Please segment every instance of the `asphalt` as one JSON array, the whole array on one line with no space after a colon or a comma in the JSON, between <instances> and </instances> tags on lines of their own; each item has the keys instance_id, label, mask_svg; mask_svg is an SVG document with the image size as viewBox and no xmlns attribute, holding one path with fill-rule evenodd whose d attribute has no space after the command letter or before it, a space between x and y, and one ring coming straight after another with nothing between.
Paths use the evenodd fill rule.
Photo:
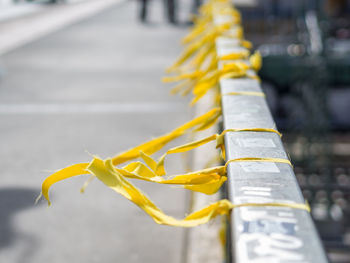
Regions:
<instances>
[{"instance_id":1,"label":"asphalt","mask_svg":"<svg viewBox=\"0 0 350 263\"><path fill-rule=\"evenodd\" d=\"M51 191L52 204L49 208L43 200L34 206L34 201L40 190L41 183L50 172L77 162L88 162L93 153L105 158L166 132L192 118L187 99L169 96L169 89L160 82L164 69L174 61L181 49L179 41L185 32L184 28L170 26L160 22L142 25L136 21L136 1L126 1L87 19L50 34L0 57L3 71L0 81L0 156L1 163L0 188L0 262L15 263L138 262L183 262L184 229L157 225L141 210L97 181L92 182L85 194L80 194L79 190L87 176L78 177L56 184ZM138 185L167 213L180 218L184 216L186 209L186 191L166 186L143 183ZM182 171L180 157L173 157L167 163L169 173Z\"/></svg>"}]
</instances>

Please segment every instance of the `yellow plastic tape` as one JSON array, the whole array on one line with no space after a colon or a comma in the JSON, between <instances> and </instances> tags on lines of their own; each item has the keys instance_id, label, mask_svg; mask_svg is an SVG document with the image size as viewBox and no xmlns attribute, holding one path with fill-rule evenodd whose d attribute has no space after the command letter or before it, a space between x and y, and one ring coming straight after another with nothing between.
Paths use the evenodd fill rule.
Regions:
<instances>
[{"instance_id":1,"label":"yellow plastic tape","mask_svg":"<svg viewBox=\"0 0 350 263\"><path fill-rule=\"evenodd\" d=\"M228 160L225 165L225 169L227 169L227 167L230 163L237 162L265 162L282 163L287 164L293 167L293 166L290 161L291 160L280 158L266 158L250 157L246 157L244 158L240 158Z\"/></svg>"},{"instance_id":2,"label":"yellow plastic tape","mask_svg":"<svg viewBox=\"0 0 350 263\"><path fill-rule=\"evenodd\" d=\"M249 59L250 63L251 64L253 69L257 72L261 69L262 63L262 59L261 55L259 51L257 51L252 55L251 55Z\"/></svg>"},{"instance_id":3,"label":"yellow plastic tape","mask_svg":"<svg viewBox=\"0 0 350 263\"><path fill-rule=\"evenodd\" d=\"M232 53L218 57L218 60L229 60L248 59L250 54L251 53L247 50L243 50L245 51L235 52L237 53Z\"/></svg>"},{"instance_id":4,"label":"yellow plastic tape","mask_svg":"<svg viewBox=\"0 0 350 263\"><path fill-rule=\"evenodd\" d=\"M209 25L211 26L206 25L205 29L199 29L190 37L193 41L187 46L183 53L177 61L170 67L165 71L169 73L176 71L181 66L203 48L207 48L207 54L215 51L214 48L215 39L220 35L221 35L226 31L230 29L235 24L235 20L227 23L219 25L213 25L215 24ZM236 27L235 35L228 35L232 37L237 37L241 39L243 36L243 31L241 27L237 26ZM197 69L202 63L196 62L193 63L197 66ZM202 62L204 62L205 56L200 59L196 59ZM199 35L199 32L203 34ZM195 37L192 36L195 35Z\"/></svg>"},{"instance_id":5,"label":"yellow plastic tape","mask_svg":"<svg viewBox=\"0 0 350 263\"><path fill-rule=\"evenodd\" d=\"M223 94L223 96L227 96L231 95L238 96L242 95L243 96L256 96L263 97L267 96L262 92L258 92L246 91L241 91L239 92L230 92Z\"/></svg>"},{"instance_id":6,"label":"yellow plastic tape","mask_svg":"<svg viewBox=\"0 0 350 263\"><path fill-rule=\"evenodd\" d=\"M310 211L309 205L305 204L283 203L254 203L238 204L236 205L225 199L221 200L193 213L181 220L179 220L167 215L163 212L141 191L123 177L114 167L110 161L104 161L95 157L89 165L79 172L84 171L93 174L108 187L120 194L138 206L148 214L156 223L166 225L184 227L192 227L207 223L209 221L219 215L225 215L229 213L231 209L242 207L254 206L261 207L271 206L305 210ZM65 172L75 174L76 172L72 166ZM47 192L43 190L43 195L48 199ZM78 170L81 169L77 167Z\"/></svg>"},{"instance_id":7,"label":"yellow plastic tape","mask_svg":"<svg viewBox=\"0 0 350 263\"><path fill-rule=\"evenodd\" d=\"M162 77L162 81L166 83L171 82L175 82L184 80L189 79L199 79L205 77L206 74L210 73L210 70L214 70L212 66L211 65L214 63L209 63L211 67L206 70L197 70L191 73L188 73L184 72L178 75L174 76ZM249 67L248 65L242 62L232 62L228 64L225 64L223 69L224 73L240 70L243 68L247 70ZM241 52L233 53L229 54L218 58L218 59L223 60L233 60L244 59L249 57L249 51L239 51ZM198 59L194 64L198 66L200 66L206 56L208 56L210 52L206 51L208 50L203 50L203 54L199 54ZM213 47L209 47L213 52L214 53L215 52ZM217 59L213 62L215 62L215 68L217 64Z\"/></svg>"},{"instance_id":8,"label":"yellow plastic tape","mask_svg":"<svg viewBox=\"0 0 350 263\"><path fill-rule=\"evenodd\" d=\"M207 70L203 71L195 71L191 73L183 73L177 76L167 77L162 78L164 82L184 81L176 86L170 92L174 94L183 90L183 95L187 95L191 90L195 98L191 101L190 105L194 105L199 100L211 89L215 88L218 84L219 78L234 78L247 77L256 79L260 79L255 75L247 75L249 68L259 69L259 62L257 53L254 53L251 57L255 56L255 59L249 59L255 64L250 66L244 62L240 61L232 62L223 64L223 68L221 70L213 69L217 63L216 59L211 62ZM266 96L261 93L251 92L240 92L242 93L229 94L232 95L239 95ZM230 58L242 56L246 56L246 52L231 54L225 58Z\"/></svg>"},{"instance_id":9,"label":"yellow plastic tape","mask_svg":"<svg viewBox=\"0 0 350 263\"><path fill-rule=\"evenodd\" d=\"M160 157L158 161L153 160L152 157L142 154L141 156L146 164L156 173L152 176L162 176L166 174L164 166L164 161L167 155L177 153L183 153L194 149L199 147L212 141L216 141L216 148L221 148L222 154L225 159L224 135L228 132L272 132L278 134L280 137L281 135L277 130L268 128L247 128L243 129L227 129L219 134L214 134L201 139L184 144L170 149L164 154ZM133 167L133 171L137 165L136 163L132 163ZM138 165L143 165L142 163L138 162ZM140 173L139 176L143 176ZM223 176L221 172L220 174Z\"/></svg>"},{"instance_id":10,"label":"yellow plastic tape","mask_svg":"<svg viewBox=\"0 0 350 263\"><path fill-rule=\"evenodd\" d=\"M216 54L215 46L214 42L210 42L201 48L198 53L193 59L190 63L190 67L191 67L197 70L201 69L203 64L206 62L207 58L211 56L215 56Z\"/></svg>"},{"instance_id":11,"label":"yellow plastic tape","mask_svg":"<svg viewBox=\"0 0 350 263\"><path fill-rule=\"evenodd\" d=\"M135 159L141 157L152 167L154 167L154 160L152 164L151 157L146 157L158 151L171 141L191 131L199 131L204 130L214 125L217 120L221 115L221 108L214 108L208 112L194 119L175 129L171 132L167 134L154 139L121 153L110 159L107 159L114 165L118 165ZM49 200L48 195L49 188L55 183L69 178L71 177L88 173L86 169L89 165L89 163L81 163L72 165L57 172L48 177L43 183L42 188L42 193L45 198ZM144 167L133 164L135 167L134 172L143 169L142 176L146 178L149 171ZM165 174L162 162L160 162L157 175L161 174ZM130 168L132 164L123 169Z\"/></svg>"},{"instance_id":12,"label":"yellow plastic tape","mask_svg":"<svg viewBox=\"0 0 350 263\"><path fill-rule=\"evenodd\" d=\"M270 128L243 128L241 129L227 129L223 131L219 134L214 134L204 138L173 148L169 150L168 151L163 157L170 153L176 153L185 152L191 150L207 143L215 140L216 142L216 148L220 148L222 152L223 159L225 159L224 137L227 132L270 132L278 134L281 138L282 134L281 133L274 129Z\"/></svg>"},{"instance_id":13,"label":"yellow plastic tape","mask_svg":"<svg viewBox=\"0 0 350 263\"><path fill-rule=\"evenodd\" d=\"M134 203L147 213L156 223L173 226L191 227L206 223L219 215L226 215L233 209L243 207L282 207L310 211L310 207L306 204L288 203L252 203L234 204L225 199L221 200L193 213L181 220L176 219L163 213L145 194L126 179L137 179L157 183L179 185L191 190L209 194L216 192L227 178L226 170L229 163L254 161L284 163L292 166L289 160L278 158L241 158L228 160L225 165L208 168L198 171L167 177L164 166L165 157L170 154L186 152L212 141L216 140L216 148L220 147L224 155L224 135L228 132L250 131L259 132L273 132L281 136L279 132L273 129L256 128L242 129L228 129L219 134L215 134L202 139L169 149L157 162L150 155L158 151L171 141L191 131L198 131L206 129L213 125L221 114L221 110L217 108L181 126L169 133L140 145L106 160L96 157L89 163L74 164L55 173L47 178L42 184L42 194L50 205L49 194L49 189L56 182L81 174L89 174L103 182L105 185ZM185 43L190 43L184 53L171 69L176 70L193 56L190 64L198 70L191 73L186 73L165 79L165 81L188 81L186 85L178 86L176 91L188 92L194 83L193 91L196 101L211 88L217 85L219 79L225 77L245 77L248 69L260 70L261 65L261 57L258 52L249 57L250 65L238 61L234 63L224 63L222 70L215 70L217 63L214 47L215 38L222 34L233 37L243 38L243 30L239 25L234 36L229 29L240 22L240 15L237 10L230 8L230 0L210 0L200 8L201 16L196 19L197 25L193 31L184 39ZM232 15L232 22L219 26L213 26L213 14ZM246 59L250 53L245 52L238 54L232 54L219 58L223 60L231 60ZM236 95L265 96L259 92L232 92L224 95ZM199 70L208 56L212 56L209 66L203 71ZM251 47L250 42L241 39L241 46ZM133 160L122 168L115 166ZM132 161L140 157L143 161ZM214 6L219 2L221 6Z\"/></svg>"},{"instance_id":14,"label":"yellow plastic tape","mask_svg":"<svg viewBox=\"0 0 350 263\"><path fill-rule=\"evenodd\" d=\"M168 180L161 177L165 175L164 162L165 157L169 154L179 153L189 151L216 139L218 147L224 150L223 141L223 136L228 132L252 131L267 132L273 132L280 135L280 133L274 129L254 128L249 129L233 129L225 130L220 134L214 134L203 139L172 148L163 155L158 162L148 155L140 150L137 154L137 156L133 155L135 150L140 148L147 149L147 147L136 147L126 152L129 158L136 157L141 157L147 165L140 162L132 162L122 168L114 167L113 159L106 159L104 162L111 174L118 173L124 177L143 180L163 184L174 184L183 185L188 189L208 194L212 194L216 192L226 180L226 175L225 170L228 163L235 161L269 161L282 162L278 159L274 158L270 159L266 158L243 158L228 161L225 166L214 167L181 175L177 175ZM55 183L71 177L88 173L87 167L97 160L103 161L95 156L91 163L76 164L61 170L48 177L43 183L42 188L42 193L47 200L49 200L48 192L50 187ZM212 124L215 119L211 115L212 119L208 118L202 125ZM187 123L177 129L190 126L191 122ZM199 127L201 130L210 126ZM120 155L125 157L125 153ZM290 161L282 159L286 162ZM198 120L199 118L194 119Z\"/></svg>"},{"instance_id":15,"label":"yellow plastic tape","mask_svg":"<svg viewBox=\"0 0 350 263\"><path fill-rule=\"evenodd\" d=\"M238 78L248 76L247 72L251 67L245 63L241 61L236 62L224 63L222 69L218 69L211 72L207 74L197 82L193 88L193 92L194 97L190 104L193 105L199 101L209 90L215 88L219 83L219 78Z\"/></svg>"},{"instance_id":16,"label":"yellow plastic tape","mask_svg":"<svg viewBox=\"0 0 350 263\"><path fill-rule=\"evenodd\" d=\"M113 164L116 165L132 160L139 157L141 151L149 155L154 153L158 151L171 141L189 132L193 129L196 131L204 130L214 125L217 120L221 115L221 108L214 108L205 114L190 121L167 134L154 139L140 145L124 152L119 154L112 158Z\"/></svg>"},{"instance_id":17,"label":"yellow plastic tape","mask_svg":"<svg viewBox=\"0 0 350 263\"><path fill-rule=\"evenodd\" d=\"M222 132L221 132L220 136L222 137L228 132L270 132L278 134L281 138L282 136L282 134L278 131L276 129L270 128L243 128L241 129L226 129Z\"/></svg>"}]
</instances>

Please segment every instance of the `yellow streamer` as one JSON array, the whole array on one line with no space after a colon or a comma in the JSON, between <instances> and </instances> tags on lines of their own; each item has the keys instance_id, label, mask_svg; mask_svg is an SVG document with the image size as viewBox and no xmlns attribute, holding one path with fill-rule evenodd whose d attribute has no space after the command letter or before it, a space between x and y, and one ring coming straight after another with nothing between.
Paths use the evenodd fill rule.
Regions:
<instances>
[{"instance_id":1,"label":"yellow streamer","mask_svg":"<svg viewBox=\"0 0 350 263\"><path fill-rule=\"evenodd\" d=\"M157 175L164 175L165 173L164 165L164 161L167 155L177 153L181 153L189 151L208 143L215 140L216 142L216 148L220 148L222 152L223 159L225 159L225 154L224 137L227 132L272 132L277 134L281 137L282 135L277 130L269 128L246 128L242 129L227 129L219 134L214 134L201 139L184 144L170 149L160 158L158 162L152 161L157 164L153 165L157 168L154 169ZM148 161L144 160L146 163Z\"/></svg>"},{"instance_id":2,"label":"yellow streamer","mask_svg":"<svg viewBox=\"0 0 350 263\"><path fill-rule=\"evenodd\" d=\"M250 61L250 65L251 63L252 67L256 72L260 70L262 65L262 59L261 55L259 51L256 51L249 59Z\"/></svg>"},{"instance_id":3,"label":"yellow streamer","mask_svg":"<svg viewBox=\"0 0 350 263\"><path fill-rule=\"evenodd\" d=\"M225 199L219 201L191 214L182 220L179 220L165 214L141 191L128 181L116 170L114 168L110 160L104 161L95 157L92 162L87 167L83 167L83 171L89 172L94 175L108 187L120 194L138 206L148 214L156 223L173 226L188 227L193 227L207 222L219 215L225 215L229 213L231 209L242 207L265 207L267 206L282 207L305 210L309 212L311 208L306 204L284 203L257 203L233 204L229 201ZM71 166L70 169L66 171L66 176L71 177L71 173L75 174L76 172ZM43 194L49 201L47 193L43 188ZM82 168L77 167L78 170Z\"/></svg>"},{"instance_id":4,"label":"yellow streamer","mask_svg":"<svg viewBox=\"0 0 350 263\"><path fill-rule=\"evenodd\" d=\"M222 95L224 96L233 95L237 95L237 96L241 95L248 96L258 96L263 97L267 96L262 92L258 92L246 91L241 91L239 92L229 92Z\"/></svg>"},{"instance_id":5,"label":"yellow streamer","mask_svg":"<svg viewBox=\"0 0 350 263\"><path fill-rule=\"evenodd\" d=\"M309 204L271 202L267 203L251 203L233 204L229 200L223 199L189 215L181 220L168 216L161 210L140 190L133 185L128 179L136 179L161 184L178 185L193 191L209 194L216 193L227 179L226 170L229 164L235 162L265 162L284 163L293 167L289 159L248 157L228 160L223 166L217 166L183 174L171 176L166 176L164 164L167 155L189 151L212 141L216 141L216 148L220 148L224 157L225 153L224 137L227 132L272 132L282 136L277 130L265 128L226 129L219 134L215 134L168 150L156 161L150 156L161 149L169 142L187 133L204 130L214 125L221 114L221 108L216 108L203 115L190 121L168 133L105 160L96 157L89 163L74 164L51 175L42 183L42 194L47 200L50 206L49 191L50 187L57 182L82 174L91 174L90 179L96 177L108 187L120 194L138 206L157 223L171 226L192 227L206 223L217 216L229 214L232 209L247 207L279 207L304 210L310 212ZM215 51L215 39L219 36L233 37L240 40L240 45L249 49L253 46L249 41L243 40L243 30L240 24L241 17L239 12L231 6L231 0L210 0L200 8L200 14L195 20L196 24L193 30L183 39L183 43L188 44L184 52L181 56L168 71L180 73L175 76L163 78L163 82L173 82L178 81L182 82L173 88L172 93L182 92L184 95L192 90L194 97L192 104L196 102L212 88L217 87L220 78L237 78L246 77L258 79L255 74L247 74L252 69L257 71L261 68L262 60L260 53L256 51L251 57L248 50L217 57ZM227 93L223 95L265 96L263 92L241 91ZM231 21L218 26L214 24L214 15L230 16ZM217 70L218 59L223 61L222 68ZM182 66L188 67L193 71L187 74ZM133 161L121 168L116 166L129 161ZM249 59L249 65L241 60ZM143 162L133 160L138 158L142 158Z\"/></svg>"},{"instance_id":6,"label":"yellow streamer","mask_svg":"<svg viewBox=\"0 0 350 263\"><path fill-rule=\"evenodd\" d=\"M235 53L231 53L226 55L224 55L218 58L220 60L230 60L247 59L249 56L250 52L247 50L239 52Z\"/></svg>"},{"instance_id":7,"label":"yellow streamer","mask_svg":"<svg viewBox=\"0 0 350 263\"><path fill-rule=\"evenodd\" d=\"M135 159L141 157L154 170L156 170L156 176L165 174L163 162L162 160L158 163L152 160L148 155L152 154L158 151L171 141L194 129L198 131L204 130L214 125L221 114L221 108L216 108L194 119L175 129L171 132L142 144L124 152L119 154L108 161L115 165L121 164ZM80 164L75 164L65 168L51 175L43 182L42 189L42 195L49 201L48 193L49 189L54 183L67 179L71 177L88 173L86 169L89 163L82 163ZM143 166L138 163L132 163L125 167L124 166L125 173L132 171L144 179L148 177L154 177L155 175L145 166ZM86 185L81 189L84 190Z\"/></svg>"},{"instance_id":8,"label":"yellow streamer","mask_svg":"<svg viewBox=\"0 0 350 263\"><path fill-rule=\"evenodd\" d=\"M198 131L200 130L204 130L212 126L221 115L221 109L215 108L205 114L192 120L181 126L169 133L142 144L129 150L119 154L112 158L114 166L134 159L139 157L141 151L147 154L152 154L158 151L162 148L169 142L183 135L189 131L194 128Z\"/></svg>"},{"instance_id":9,"label":"yellow streamer","mask_svg":"<svg viewBox=\"0 0 350 263\"><path fill-rule=\"evenodd\" d=\"M293 166L290 161L291 160L279 158L266 158L250 157L246 157L244 158L240 158L228 160L225 165L225 169L227 169L228 164L235 162L267 162L282 163L290 165L292 168Z\"/></svg>"}]
</instances>

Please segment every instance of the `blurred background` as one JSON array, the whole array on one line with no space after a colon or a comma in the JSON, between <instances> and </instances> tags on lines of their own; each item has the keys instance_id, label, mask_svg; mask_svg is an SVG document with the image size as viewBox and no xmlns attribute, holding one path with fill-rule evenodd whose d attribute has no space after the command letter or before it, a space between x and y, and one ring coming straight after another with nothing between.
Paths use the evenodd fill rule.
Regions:
<instances>
[{"instance_id":1,"label":"blurred background","mask_svg":"<svg viewBox=\"0 0 350 263\"><path fill-rule=\"evenodd\" d=\"M52 191L53 207L47 210L45 201L33 206L42 181L52 171L76 162L85 162L91 158L86 151L106 157L168 131L189 119L191 114L185 99L168 96L168 89L159 82L165 68L170 65L181 52L180 40L187 32L191 19L201 1L197 0L42 0L24 1L0 0L0 157L2 168L0 179L0 262L18 263L63 262L184 262L186 234L183 230L156 225L145 215L122 198L107 190L97 182L92 183L84 196L77 191L87 178L73 178L70 183L57 184ZM332 262L350 262L350 0L235 0L236 5L242 13L246 39L251 40L263 57L263 65L260 74L270 107L294 165L296 174L305 197L310 203L314 220ZM181 218L186 210L187 194L179 189L165 188L144 184L143 188L165 212ZM169 172L181 171L176 162L168 161Z\"/></svg>"}]
</instances>

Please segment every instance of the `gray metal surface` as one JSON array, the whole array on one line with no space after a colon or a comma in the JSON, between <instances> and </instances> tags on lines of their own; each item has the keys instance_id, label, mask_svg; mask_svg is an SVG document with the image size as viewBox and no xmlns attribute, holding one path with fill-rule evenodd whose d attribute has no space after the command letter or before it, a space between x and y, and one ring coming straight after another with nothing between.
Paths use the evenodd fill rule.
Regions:
<instances>
[{"instance_id":1,"label":"gray metal surface","mask_svg":"<svg viewBox=\"0 0 350 263\"><path fill-rule=\"evenodd\" d=\"M266 207L243 207L234 209L231 215L232 261L237 263L260 262L313 262L317 263L328 262L327 258L310 215L308 211L284 207ZM253 203L305 203L304 199L291 166L283 163L263 162L237 162L228 164L228 184L229 198L234 204ZM275 124L264 97L241 95L222 95L222 102L224 125L224 129L257 128L275 128ZM271 158L278 158L289 159L278 134L270 132L229 132L225 134L226 161L238 158L248 157ZM261 92L260 84L257 80L246 78L241 79L220 79L221 94L226 94L230 92L245 91ZM217 42L218 53L223 53L220 49L222 45ZM233 51L237 42L233 41L232 46ZM226 50L229 43L225 42Z\"/></svg>"}]
</instances>

